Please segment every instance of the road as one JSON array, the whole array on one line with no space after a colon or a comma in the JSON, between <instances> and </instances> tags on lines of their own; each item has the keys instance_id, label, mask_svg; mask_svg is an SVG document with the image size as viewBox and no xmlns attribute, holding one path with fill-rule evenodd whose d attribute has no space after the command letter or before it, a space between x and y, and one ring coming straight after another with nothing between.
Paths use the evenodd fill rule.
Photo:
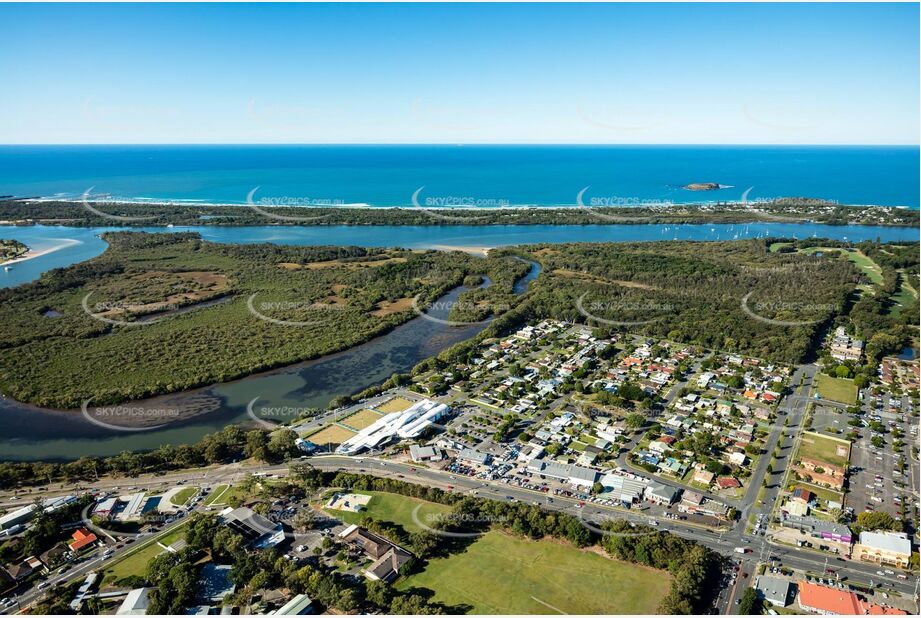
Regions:
<instances>
[{"instance_id":1,"label":"road","mask_svg":"<svg viewBox=\"0 0 921 618\"><path fill-rule=\"evenodd\" d=\"M780 407L783 412L767 438L764 455L759 459L744 496L737 501L723 500L737 507L743 516L729 528L715 530L688 522L662 518L639 512L589 503L581 507L577 499L549 495L545 493L495 481L485 481L430 468L369 457L348 457L327 454L306 458L316 468L332 471L345 471L399 479L497 500L513 499L538 505L545 509L569 513L591 523L609 518L624 519L640 524L648 524L651 518L657 520L659 529L696 541L724 555L741 560L740 569L750 574L749 578L740 577L730 591L721 591L718 610L731 614L738 599L750 583L756 564L776 556L785 566L822 574L830 565L842 575L863 583L875 581L909 596L915 592L915 582L899 580L893 576L878 576L876 565L841 560L810 550L772 543L763 536L746 533L749 516L769 513L779 494L786 462L796 449L791 439L787 437L776 469L769 476L763 500L759 502L758 498L771 456L782 434L799 437L810 396L812 381L817 370L814 364L798 367L791 380L795 392L785 397ZM218 484L239 482L246 474L257 473L288 475L288 465L254 465L234 463L227 465L126 479L104 479L87 485L105 491L139 489L164 489L183 483L214 486ZM117 551L109 560L94 558L52 581L73 579L118 558L135 546L131 545ZM44 497L73 493L76 488L58 484L9 503L10 494L0 495L0 502L6 501L5 506L25 505L36 495ZM39 591L33 590L23 594L19 602L24 606L38 598ZM750 547L753 551L743 556L732 551L737 547ZM787 428L783 427L783 418L789 419ZM802 377L803 387L797 388ZM671 392L679 392L678 385Z\"/></svg>"}]
</instances>

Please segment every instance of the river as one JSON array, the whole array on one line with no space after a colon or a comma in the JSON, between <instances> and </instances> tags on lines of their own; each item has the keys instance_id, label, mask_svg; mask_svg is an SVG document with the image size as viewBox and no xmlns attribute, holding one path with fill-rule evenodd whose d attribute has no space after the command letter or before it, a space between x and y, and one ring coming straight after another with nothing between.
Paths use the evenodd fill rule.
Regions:
<instances>
[{"instance_id":1,"label":"river","mask_svg":"<svg viewBox=\"0 0 921 618\"><path fill-rule=\"evenodd\" d=\"M396 372L406 372L419 362L457 343L473 336L487 326L486 322L452 327L443 323L451 306L465 289L459 287L440 298L425 316L415 318L368 342L329 356L213 386L153 398L137 403L138 407L161 410L210 410L188 421L167 424L161 428L144 431L118 431L93 424L78 411L54 411L23 404L7 398L0 400L0 413L4 421L3 439L0 443L0 460L68 460L80 457L113 455L126 450L149 450L164 444L191 443L232 423L254 423L246 409L251 401L257 414L263 410L284 412L290 421L290 411L301 411L309 407L323 408L336 396L354 393L384 381ZM530 271L515 283L515 292L521 294L540 273L540 266L533 262Z\"/></svg>"},{"instance_id":2,"label":"river","mask_svg":"<svg viewBox=\"0 0 921 618\"><path fill-rule=\"evenodd\" d=\"M773 236L804 238L815 236L849 241L874 240L878 237L883 241L918 241L918 230L914 228L852 225L848 226L833 226L818 224L753 223L749 224L649 224L560 226L556 225L512 226L335 226L312 227L292 226L227 227L217 226L128 228L137 231L160 232L196 231L206 240L225 243L270 243L300 245L354 245L370 247L439 248L473 248L496 247L531 243L616 242L674 240L714 241ZM98 236L104 232L127 228L85 228L60 226L0 226L0 238L19 240L35 251L51 251L38 257L14 264L10 271L0 270L0 287L9 287L35 280L45 271L70 265L100 255L107 245Z\"/></svg>"},{"instance_id":3,"label":"river","mask_svg":"<svg viewBox=\"0 0 921 618\"><path fill-rule=\"evenodd\" d=\"M145 405L185 409L195 406L205 411L194 419L147 431L116 431L92 424L77 411L48 411L7 399L0 399L0 412L4 421L4 436L0 444L0 458L14 460L65 460L87 455L111 455L127 450L153 449L163 444L189 443L230 423L248 422L247 404L257 398L259 408L288 408L323 407L336 396L357 392L402 371L481 330L485 325L453 327L418 317L367 343L324 358L214 386L148 400ZM242 227L128 228L153 232L197 231L206 240L220 242L320 245L398 246L408 248L486 248L529 243L616 242L671 240L707 241L765 237L824 237L842 240L918 241L917 229L874 226L832 226L817 224L754 223L698 225L480 226L414 226ZM14 264L10 271L0 271L0 288L33 281L49 269L64 267L101 254L107 245L98 235L118 228L81 228L61 226L0 226L0 238L15 238L37 251L52 250L38 257ZM521 294L540 271L536 265L517 285L515 291ZM441 299L439 307L452 302L462 290L456 290Z\"/></svg>"}]
</instances>

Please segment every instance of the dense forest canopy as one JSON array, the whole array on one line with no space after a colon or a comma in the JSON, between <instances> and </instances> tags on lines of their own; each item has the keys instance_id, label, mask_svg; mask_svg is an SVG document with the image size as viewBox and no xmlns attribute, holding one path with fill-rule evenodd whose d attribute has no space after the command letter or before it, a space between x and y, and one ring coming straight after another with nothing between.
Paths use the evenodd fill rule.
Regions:
<instances>
[{"instance_id":1,"label":"dense forest canopy","mask_svg":"<svg viewBox=\"0 0 921 618\"><path fill-rule=\"evenodd\" d=\"M470 308L482 315L514 304L513 283L529 269L526 263L510 257L480 258L457 252L387 250L352 247L297 247L273 245L232 245L204 242L194 233L169 234L115 233L105 235L110 247L103 255L84 263L47 272L36 282L0 292L0 391L17 399L47 406L74 408L92 396L96 405L141 398L223 381L324 355L364 342L414 317L413 299L420 308L473 276L487 276L493 285L470 291Z\"/></svg>"}]
</instances>

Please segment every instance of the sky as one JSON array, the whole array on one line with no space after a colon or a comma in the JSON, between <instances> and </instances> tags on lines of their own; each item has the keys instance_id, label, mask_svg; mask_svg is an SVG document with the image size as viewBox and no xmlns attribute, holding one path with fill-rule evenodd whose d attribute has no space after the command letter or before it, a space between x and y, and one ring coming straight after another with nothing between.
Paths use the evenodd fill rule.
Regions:
<instances>
[{"instance_id":1,"label":"sky","mask_svg":"<svg viewBox=\"0 0 921 618\"><path fill-rule=\"evenodd\" d=\"M2 4L0 48L0 143L446 143L919 144L919 4L603 4L388 4L185 4Z\"/></svg>"}]
</instances>

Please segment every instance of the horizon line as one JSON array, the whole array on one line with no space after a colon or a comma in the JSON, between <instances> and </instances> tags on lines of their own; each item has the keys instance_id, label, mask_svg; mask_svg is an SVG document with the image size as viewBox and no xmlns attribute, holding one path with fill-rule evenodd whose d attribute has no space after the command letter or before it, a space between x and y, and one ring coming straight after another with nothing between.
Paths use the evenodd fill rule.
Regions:
<instances>
[{"instance_id":1,"label":"horizon line","mask_svg":"<svg viewBox=\"0 0 921 618\"><path fill-rule=\"evenodd\" d=\"M60 147L73 146L451 146L455 147L472 146L587 146L610 147L649 146L728 147L749 147L754 146L769 147L886 147L921 148L921 143L803 143L771 142L731 143L654 142L617 143L595 142L97 142L17 142L15 143L0 143L0 147L33 146L56 146Z\"/></svg>"}]
</instances>

